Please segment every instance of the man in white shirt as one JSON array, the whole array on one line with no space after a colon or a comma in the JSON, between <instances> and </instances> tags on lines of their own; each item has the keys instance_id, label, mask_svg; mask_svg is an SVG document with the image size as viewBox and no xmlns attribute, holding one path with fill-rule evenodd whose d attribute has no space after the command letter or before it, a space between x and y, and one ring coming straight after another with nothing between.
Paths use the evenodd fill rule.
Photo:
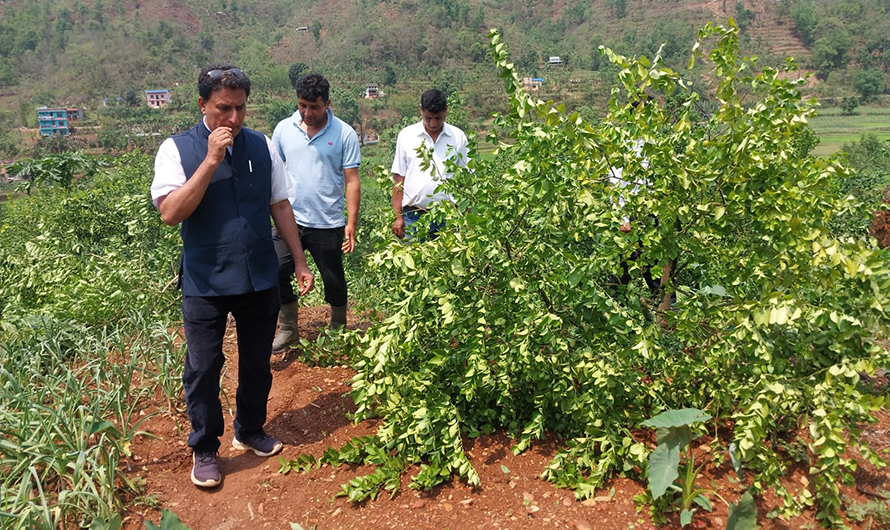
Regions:
<instances>
[{"instance_id":1,"label":"man in white shirt","mask_svg":"<svg viewBox=\"0 0 890 530\"><path fill-rule=\"evenodd\" d=\"M243 127L251 83L245 72L229 63L207 66L198 76L198 104L205 118L193 128L164 141L157 154L151 196L166 225L180 225L183 244L180 272L183 324L187 347L183 377L187 409L192 429L187 442L193 453L192 483L204 488L219 486L221 478L218 462L219 437L224 433L224 418L219 397L219 380L225 359L222 345L229 313L234 317L238 340L238 381L233 447L269 457L281 451L283 443L265 433L266 405L273 378L270 369L271 348L280 302L277 283L277 261L271 235L270 216L295 257L298 280L304 295L313 286L313 276L307 266L288 199L287 172L271 142L264 134Z\"/></svg>"},{"instance_id":2,"label":"man in white shirt","mask_svg":"<svg viewBox=\"0 0 890 530\"><path fill-rule=\"evenodd\" d=\"M414 226L434 201L453 200L449 194L436 190L441 183L452 176L445 168L445 160L451 160L464 168L468 160L467 150L468 144L466 135L462 130L446 123L447 111L447 98L439 89L429 89L422 94L420 107L421 121L402 130L398 135L395 157L392 167L394 183L392 198L392 207L396 217L391 230L399 239L418 231L418 227ZM419 148L429 149L432 153L432 163L426 171L422 170L423 160L418 152ZM428 237L434 238L437 231L444 227L444 223L432 222L428 228Z\"/></svg>"}]
</instances>

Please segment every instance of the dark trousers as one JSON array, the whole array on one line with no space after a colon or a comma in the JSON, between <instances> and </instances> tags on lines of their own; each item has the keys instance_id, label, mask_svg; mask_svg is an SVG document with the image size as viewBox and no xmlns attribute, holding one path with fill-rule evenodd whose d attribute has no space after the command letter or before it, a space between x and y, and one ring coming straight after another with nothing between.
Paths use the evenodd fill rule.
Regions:
<instances>
[{"instance_id":1,"label":"dark trousers","mask_svg":"<svg viewBox=\"0 0 890 530\"><path fill-rule=\"evenodd\" d=\"M233 315L236 323L238 350L238 386L236 394L237 409L234 424L235 435L239 438L263 428L266 420L266 406L272 382L270 366L271 348L280 304L278 290L274 288L241 295L211 297L183 296L182 311L187 347L183 379L187 409L192 428L187 444L198 452L216 452L220 445L218 438L224 433L224 421L220 397L220 376L224 361L222 346L229 312Z\"/></svg>"},{"instance_id":2,"label":"dark trousers","mask_svg":"<svg viewBox=\"0 0 890 530\"><path fill-rule=\"evenodd\" d=\"M345 227L329 229L321 229L298 226L300 241L304 251L308 251L312 257L323 281L326 302L332 306L339 307L347 305L347 286L343 264L342 244L344 239ZM294 261L289 249L277 231L273 228L273 241L279 261L278 278L281 303L286 304L298 300L298 294L294 292L292 280L294 275L295 269Z\"/></svg>"}]
</instances>

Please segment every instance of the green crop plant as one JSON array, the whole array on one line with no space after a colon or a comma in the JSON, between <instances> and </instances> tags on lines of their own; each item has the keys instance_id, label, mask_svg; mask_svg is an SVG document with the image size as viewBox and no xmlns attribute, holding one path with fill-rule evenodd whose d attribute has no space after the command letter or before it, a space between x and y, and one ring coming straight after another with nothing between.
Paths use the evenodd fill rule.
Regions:
<instances>
[{"instance_id":1,"label":"green crop plant","mask_svg":"<svg viewBox=\"0 0 890 530\"><path fill-rule=\"evenodd\" d=\"M151 179L151 158L137 153L124 155L108 168L81 155L54 157L28 162L34 171L78 167L83 176L69 181L64 174L48 174L30 181L30 195L4 202L0 214L0 345L0 527L12 529L94 527L114 527L125 495L140 495L143 484L127 477L131 443L144 434L143 425L151 416L141 413L158 386L169 399L170 408L178 407L182 351L172 331L177 299L172 279L178 257L176 232L161 223L145 192Z\"/></svg>"},{"instance_id":2,"label":"green crop plant","mask_svg":"<svg viewBox=\"0 0 890 530\"><path fill-rule=\"evenodd\" d=\"M731 505L713 489L699 488L696 483L706 462L696 466L690 443L697 438L690 425L708 421L712 417L699 409L682 409L665 411L642 423L643 426L657 429L657 447L649 454L647 472L647 477L652 501L656 501L669 491L678 495L680 514L679 519L682 527L689 525L696 510L694 504L708 511L713 510L709 496L716 496L730 507L730 516L727 530L753 530L756 522L756 508L752 495L746 494L737 505ZM681 456L685 457L681 463Z\"/></svg>"},{"instance_id":3,"label":"green crop plant","mask_svg":"<svg viewBox=\"0 0 890 530\"><path fill-rule=\"evenodd\" d=\"M430 215L447 220L449 230L422 244L387 243L371 258L381 284L381 318L362 339L352 387L357 419L380 418L373 444L386 454L420 466L411 487L429 488L457 476L475 486L481 480L464 449L466 439L503 428L516 438L516 451L523 451L548 432L566 441L542 476L586 499L617 473L642 479L650 451L634 431L647 418L669 409L698 408L730 428L731 435L713 442L716 455L734 442L753 494L775 489L783 516L814 506L819 524L839 527L838 484L849 483L855 463L844 449L854 444L874 463L882 460L859 441L859 433L886 400L861 392L857 379L890 361L878 338L889 336L890 257L865 235L833 233L832 222L842 216L868 216L867 208L839 191L849 173L840 160L808 157L794 143L814 111L814 102L801 99L797 82L739 55L737 26L705 26L684 73L665 67L659 56L630 58L602 49L619 74L603 123L588 124L578 115L526 94L499 34L491 33L491 50L509 100L509 111L495 117L490 143L499 145L493 157L472 156L468 168L452 167L455 176L442 186L456 201L437 203ZM788 461L777 440L792 440L801 427L811 434L797 443L810 459L812 482L797 492L782 488ZM610 180L610 168L619 168L641 189L636 193ZM632 280L624 286L609 279L622 274L623 261ZM642 280L647 270L658 283L653 293ZM619 231L625 217L633 219L630 233Z\"/></svg>"}]
</instances>

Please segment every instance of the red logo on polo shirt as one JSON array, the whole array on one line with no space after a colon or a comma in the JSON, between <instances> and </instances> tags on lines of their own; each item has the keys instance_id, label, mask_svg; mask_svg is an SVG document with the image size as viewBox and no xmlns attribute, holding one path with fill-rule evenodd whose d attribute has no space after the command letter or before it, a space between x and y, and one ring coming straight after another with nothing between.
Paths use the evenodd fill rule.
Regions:
<instances>
[{"instance_id":1,"label":"red logo on polo shirt","mask_svg":"<svg viewBox=\"0 0 890 530\"><path fill-rule=\"evenodd\" d=\"M328 142L328 145L331 146L334 144L332 142Z\"/></svg>"}]
</instances>

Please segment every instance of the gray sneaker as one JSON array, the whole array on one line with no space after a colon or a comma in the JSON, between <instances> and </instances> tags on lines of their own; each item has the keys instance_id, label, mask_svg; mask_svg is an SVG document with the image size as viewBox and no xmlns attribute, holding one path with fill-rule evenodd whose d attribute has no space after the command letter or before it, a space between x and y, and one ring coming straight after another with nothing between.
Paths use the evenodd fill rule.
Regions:
<instances>
[{"instance_id":1,"label":"gray sneaker","mask_svg":"<svg viewBox=\"0 0 890 530\"><path fill-rule=\"evenodd\" d=\"M206 488L210 488L220 485L221 477L219 470L217 452L193 452L193 467L191 473L191 479L194 484L200 487Z\"/></svg>"},{"instance_id":2,"label":"gray sneaker","mask_svg":"<svg viewBox=\"0 0 890 530\"><path fill-rule=\"evenodd\" d=\"M233 439L233 445L236 449L243 450L252 450L256 455L265 457L274 455L281 451L283 447L282 442L275 438L266 434L263 429L249 434L241 435L242 439L240 441L237 434Z\"/></svg>"}]
</instances>

